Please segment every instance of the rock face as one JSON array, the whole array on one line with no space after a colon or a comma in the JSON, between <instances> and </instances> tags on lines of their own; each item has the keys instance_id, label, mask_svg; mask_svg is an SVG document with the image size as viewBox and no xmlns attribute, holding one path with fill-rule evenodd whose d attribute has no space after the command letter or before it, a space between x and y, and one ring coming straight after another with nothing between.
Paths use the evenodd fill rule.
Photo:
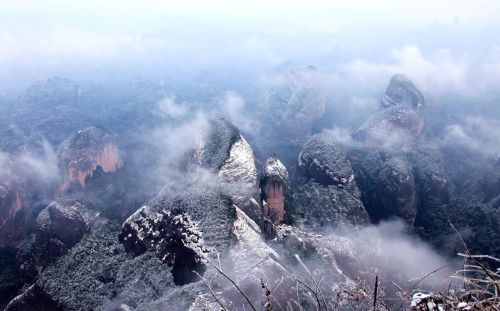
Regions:
<instances>
[{"instance_id":1,"label":"rock face","mask_svg":"<svg viewBox=\"0 0 500 311\"><path fill-rule=\"evenodd\" d=\"M424 126L424 97L407 78L402 75L395 75L391 80L381 101L379 111L367 120L352 136L360 142L359 146L353 146L349 151L349 155L358 185L361 191L363 202L374 224L392 217L400 217L408 224L413 225L417 213L418 203L416 186L413 174L413 168L407 154L415 145L415 140L422 133Z\"/></svg>"},{"instance_id":2,"label":"rock face","mask_svg":"<svg viewBox=\"0 0 500 311\"><path fill-rule=\"evenodd\" d=\"M207 248L215 249L222 253L232 242L231 228L235 218L235 211L232 200L229 196L212 189L206 189L194 186L188 190L180 192L170 192L167 190L163 191L159 196L146 205L152 211L158 211L164 209L168 211L178 209L182 212L188 214L192 221L198 223L199 229L202 232L204 241Z\"/></svg>"},{"instance_id":3,"label":"rock face","mask_svg":"<svg viewBox=\"0 0 500 311\"><path fill-rule=\"evenodd\" d=\"M415 219L417 212L417 194L411 165L404 156L382 151L355 150L350 153L350 160L353 166L358 184L362 192L362 196L364 204L373 222L375 223L395 217L401 218L407 223L412 225Z\"/></svg>"},{"instance_id":4,"label":"rock face","mask_svg":"<svg viewBox=\"0 0 500 311\"><path fill-rule=\"evenodd\" d=\"M28 228L27 224L20 216L25 213L27 209L23 204L22 191L21 185L14 181L7 181L0 185L0 246L10 245L18 241L20 236L23 236Z\"/></svg>"},{"instance_id":5,"label":"rock face","mask_svg":"<svg viewBox=\"0 0 500 311\"><path fill-rule=\"evenodd\" d=\"M206 270L204 259L209 250L224 252L233 240L231 230L235 217L235 210L230 198L213 190L193 188L182 192L170 192L166 190L156 198L140 209L124 222L120 239L126 250L138 255L148 250L155 252L162 261L172 267L175 283L180 284L186 284L197 278L191 271L195 270L201 274Z\"/></svg>"},{"instance_id":6,"label":"rock face","mask_svg":"<svg viewBox=\"0 0 500 311\"><path fill-rule=\"evenodd\" d=\"M347 158L344 147L336 144L323 133L312 137L305 145L298 158L298 169L294 181L294 213L295 219L314 225L365 224L369 223L368 215L361 201L360 193L354 177L354 173Z\"/></svg>"},{"instance_id":7,"label":"rock face","mask_svg":"<svg viewBox=\"0 0 500 311\"><path fill-rule=\"evenodd\" d=\"M257 186L258 177L255 157L252 148L244 138L243 136L239 135L239 138L232 145L228 157L220 169L218 174L225 183L239 183L253 187Z\"/></svg>"},{"instance_id":8,"label":"rock face","mask_svg":"<svg viewBox=\"0 0 500 311\"><path fill-rule=\"evenodd\" d=\"M117 145L113 134L103 129L94 127L90 127L79 131L68 140L61 153L60 158L60 165L64 170L66 175L63 183L60 189L61 193L65 193L73 182L77 182L81 187L85 187L85 181L87 177L91 177L99 165L105 173L116 171L120 167L121 163L120 157Z\"/></svg>"},{"instance_id":9,"label":"rock face","mask_svg":"<svg viewBox=\"0 0 500 311\"><path fill-rule=\"evenodd\" d=\"M230 196L234 203L255 221L261 223L261 209L257 201L259 198L259 180L257 168L257 162L252 148L234 125L222 118L217 118L210 121L209 128L206 134L199 137L198 141L192 156L192 163L196 168L201 167L212 173L217 175L217 183L224 185L224 193Z\"/></svg>"},{"instance_id":10,"label":"rock face","mask_svg":"<svg viewBox=\"0 0 500 311\"><path fill-rule=\"evenodd\" d=\"M90 227L97 215L89 210L79 202L70 200L53 201L51 204L41 211L36 220L34 237L26 239L23 245L16 256L19 263L19 272L25 279L32 279L46 266L65 254L83 238L84 234L89 232Z\"/></svg>"},{"instance_id":11,"label":"rock face","mask_svg":"<svg viewBox=\"0 0 500 311\"><path fill-rule=\"evenodd\" d=\"M290 195L290 183L287 169L279 159L273 156L267 159L264 167L263 178L261 182L263 211L265 216L270 220L273 225L276 225L282 223L285 217L285 205L286 197Z\"/></svg>"},{"instance_id":12,"label":"rock face","mask_svg":"<svg viewBox=\"0 0 500 311\"><path fill-rule=\"evenodd\" d=\"M226 120L222 118L211 119L210 122L208 132L200 137L199 138L193 154L194 161L197 165L214 172L218 172L228 159L230 155L233 146L241 137L239 131L236 127Z\"/></svg>"},{"instance_id":13,"label":"rock face","mask_svg":"<svg viewBox=\"0 0 500 311\"><path fill-rule=\"evenodd\" d=\"M414 86L412 82L402 75L395 75L391 80L389 85L381 101L379 111L366 121L354 134L354 138L370 146L379 146L406 145L411 144L411 140L419 136L422 132L425 124L424 113L424 100L423 96L418 89Z\"/></svg>"},{"instance_id":14,"label":"rock face","mask_svg":"<svg viewBox=\"0 0 500 311\"><path fill-rule=\"evenodd\" d=\"M202 235L195 223L191 221L188 215L183 213L177 209L170 211L161 210L156 213L148 213L144 207L132 215L123 225L122 231L119 237L120 241L124 246L127 252L131 252L136 256L141 255L147 251L151 251L155 253L161 261L172 267L173 277L176 284L183 285L189 283L197 277L193 270L200 274L204 273L206 269L205 262L205 257L208 250L204 246Z\"/></svg>"},{"instance_id":15,"label":"rock face","mask_svg":"<svg viewBox=\"0 0 500 311\"><path fill-rule=\"evenodd\" d=\"M83 206L78 202L64 202L66 203L53 202L43 210L40 213L36 220L36 236L39 241L45 241L51 239L57 239L69 247L74 246L82 237L88 228L88 224L81 212Z\"/></svg>"},{"instance_id":16,"label":"rock face","mask_svg":"<svg viewBox=\"0 0 500 311\"><path fill-rule=\"evenodd\" d=\"M446 165L442 154L432 146L426 146L423 144L418 144L408 157L413 169L414 182L417 189L418 203L418 207L419 213L426 209L433 209L449 202L452 195L452 191L449 177L446 169Z\"/></svg>"}]
</instances>

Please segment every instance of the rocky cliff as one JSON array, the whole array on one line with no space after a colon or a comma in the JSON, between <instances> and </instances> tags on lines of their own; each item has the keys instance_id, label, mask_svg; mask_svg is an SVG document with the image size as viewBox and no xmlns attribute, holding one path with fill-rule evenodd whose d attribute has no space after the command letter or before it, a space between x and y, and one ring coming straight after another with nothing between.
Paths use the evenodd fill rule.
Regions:
<instances>
[{"instance_id":1,"label":"rocky cliff","mask_svg":"<svg viewBox=\"0 0 500 311\"><path fill-rule=\"evenodd\" d=\"M290 203L291 192L290 181L287 169L279 159L273 156L267 159L264 165L263 174L261 181L261 193L264 216L269 220L270 224L277 225L283 222L285 218L286 205ZM271 229L267 228L268 232Z\"/></svg>"},{"instance_id":2,"label":"rocky cliff","mask_svg":"<svg viewBox=\"0 0 500 311\"><path fill-rule=\"evenodd\" d=\"M60 156L60 163L65 175L64 180L60 188L60 193L65 193L71 185L75 183L81 187L85 187L86 179L92 177L94 172L99 165L104 173L114 172L121 166L121 161L119 151L113 134L103 129L94 127L91 127L80 130L67 141L62 150Z\"/></svg>"},{"instance_id":3,"label":"rocky cliff","mask_svg":"<svg viewBox=\"0 0 500 311\"><path fill-rule=\"evenodd\" d=\"M410 146L413 139L417 138L422 132L425 124L424 111L424 97L408 78L402 75L395 75L391 80L381 100L379 111L370 117L354 134L354 138L370 146Z\"/></svg>"},{"instance_id":4,"label":"rocky cliff","mask_svg":"<svg viewBox=\"0 0 500 311\"><path fill-rule=\"evenodd\" d=\"M313 226L322 225L369 224L368 215L362 201L355 176L346 152L346 147L335 142L323 133L312 137L304 146L298 158L298 167L294 179L293 190L294 217L297 222L304 222Z\"/></svg>"}]
</instances>

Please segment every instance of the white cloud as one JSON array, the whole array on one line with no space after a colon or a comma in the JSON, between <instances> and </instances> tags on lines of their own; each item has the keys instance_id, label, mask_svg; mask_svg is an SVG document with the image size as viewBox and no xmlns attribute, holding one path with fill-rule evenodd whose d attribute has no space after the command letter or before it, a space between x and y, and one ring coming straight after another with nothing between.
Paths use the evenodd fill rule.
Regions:
<instances>
[{"instance_id":1,"label":"white cloud","mask_svg":"<svg viewBox=\"0 0 500 311\"><path fill-rule=\"evenodd\" d=\"M429 55L424 55L419 47L415 45L409 45L397 50L393 51L391 60L387 62L372 62L361 59L354 60L347 63L344 67L346 74L360 81L389 81L390 77L396 74L401 73L407 76L423 91L430 94L439 95L450 92L459 92L463 93L469 91L467 77L468 69L468 65L464 60L454 57L449 50L438 50Z\"/></svg>"},{"instance_id":2,"label":"white cloud","mask_svg":"<svg viewBox=\"0 0 500 311\"><path fill-rule=\"evenodd\" d=\"M167 96L158 103L158 107L161 113L162 113L173 118L179 118L184 116L188 113L189 109L187 105L184 103L177 103L174 96Z\"/></svg>"},{"instance_id":3,"label":"white cloud","mask_svg":"<svg viewBox=\"0 0 500 311\"><path fill-rule=\"evenodd\" d=\"M19 156L19 165L26 176L31 176L41 181L46 183L55 181L60 178L60 173L58 165L58 158L53 148L46 140L41 142L42 146L42 154L36 154L32 152L26 151Z\"/></svg>"},{"instance_id":4,"label":"white cloud","mask_svg":"<svg viewBox=\"0 0 500 311\"><path fill-rule=\"evenodd\" d=\"M234 92L230 91L225 93L223 104L221 108L221 115L225 116L228 120L241 130L245 132L254 132L257 128L259 126L256 120L248 114L245 110L245 103L244 99Z\"/></svg>"},{"instance_id":5,"label":"white cloud","mask_svg":"<svg viewBox=\"0 0 500 311\"><path fill-rule=\"evenodd\" d=\"M415 237L410 236L405 233L405 226L402 221L391 221L389 222L383 222L376 226L361 227L356 230L350 230L346 235L353 242L356 254L360 261L360 266L372 267L386 272L391 277L399 281L407 281L414 280L410 283L436 269L451 264L447 260L436 253L429 245ZM453 272L453 268L449 267L430 276L423 281L427 286L432 285L441 287L451 280L446 278Z\"/></svg>"},{"instance_id":6,"label":"white cloud","mask_svg":"<svg viewBox=\"0 0 500 311\"><path fill-rule=\"evenodd\" d=\"M55 182L61 177L58 165L58 157L53 148L47 141L43 140L39 142L42 149L38 151L30 150L25 150L18 154L13 154L1 151L0 152L0 178L5 179L16 178L24 178L33 179L44 184Z\"/></svg>"},{"instance_id":7,"label":"white cloud","mask_svg":"<svg viewBox=\"0 0 500 311\"><path fill-rule=\"evenodd\" d=\"M443 142L452 146L461 146L466 148L469 150L488 157L498 158L500 155L500 136L497 134L500 133L500 121L496 119L479 116L469 116L459 123L457 122L446 127L443 137Z\"/></svg>"}]
</instances>

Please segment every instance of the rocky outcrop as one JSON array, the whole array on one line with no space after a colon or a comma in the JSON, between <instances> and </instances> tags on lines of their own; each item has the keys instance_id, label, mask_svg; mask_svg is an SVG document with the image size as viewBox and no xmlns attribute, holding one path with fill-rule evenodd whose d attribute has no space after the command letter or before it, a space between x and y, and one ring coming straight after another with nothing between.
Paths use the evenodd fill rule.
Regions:
<instances>
[{"instance_id":1,"label":"rocky outcrop","mask_svg":"<svg viewBox=\"0 0 500 311\"><path fill-rule=\"evenodd\" d=\"M62 200L53 202L40 212L35 223L35 232L33 237L27 237L24 242L17 255L17 260L19 263L19 274L29 280L34 278L45 267L51 263L56 259L64 255L83 238L84 234L89 232L91 226L97 216L97 213L90 211L78 201L66 200Z\"/></svg>"},{"instance_id":2,"label":"rocky outcrop","mask_svg":"<svg viewBox=\"0 0 500 311\"><path fill-rule=\"evenodd\" d=\"M285 207L287 199L291 194L290 182L288 172L286 168L280 160L274 156L267 159L263 171L263 177L261 181L261 192L263 211L265 217L269 220L272 225L276 225L282 223L285 218Z\"/></svg>"},{"instance_id":3,"label":"rocky outcrop","mask_svg":"<svg viewBox=\"0 0 500 311\"><path fill-rule=\"evenodd\" d=\"M40 242L49 240L50 239L58 239L68 247L72 247L82 238L84 233L89 229L90 216L85 215L84 208L82 204L76 201L62 202L55 201L41 211L36 220L36 237Z\"/></svg>"},{"instance_id":4,"label":"rocky outcrop","mask_svg":"<svg viewBox=\"0 0 500 311\"><path fill-rule=\"evenodd\" d=\"M216 176L216 181L223 190L224 193L231 197L234 203L238 206L255 221L261 224L261 209L258 202L259 198L259 180L257 166L257 162L252 148L236 127L226 120L222 118L216 118L209 121L209 128L206 134L199 137L193 152L192 157L191 166L187 170L200 167L207 170Z\"/></svg>"},{"instance_id":5,"label":"rocky outcrop","mask_svg":"<svg viewBox=\"0 0 500 311\"><path fill-rule=\"evenodd\" d=\"M325 265L324 268L328 269L334 273L329 276L335 278L334 283L341 282L351 282L350 278L354 278L358 276L356 266L358 263L355 252L355 247L350 239L334 234L328 234L324 235L316 233L312 231L304 230L298 228L294 226L284 225L277 226L277 239L283 246L287 254L293 256L298 255L303 258L305 258L312 253L318 254Z\"/></svg>"},{"instance_id":6,"label":"rocky outcrop","mask_svg":"<svg viewBox=\"0 0 500 311\"><path fill-rule=\"evenodd\" d=\"M304 146L298 158L298 169L294 177L293 212L295 220L299 222L305 222L312 225L369 224L368 215L363 205L358 187L344 147L334 142L325 134L320 134L312 137Z\"/></svg>"},{"instance_id":7,"label":"rocky outcrop","mask_svg":"<svg viewBox=\"0 0 500 311\"><path fill-rule=\"evenodd\" d=\"M423 96L410 80L402 75L395 75L391 80L381 101L379 111L367 120L352 136L361 144L356 144L349 149L349 157L359 187L361 191L363 202L374 224L393 217L401 218L410 225L414 223L418 207L418 199L416 186L413 173L413 168L408 157L408 153L415 145L416 138L420 136L424 127L424 100Z\"/></svg>"},{"instance_id":8,"label":"rocky outcrop","mask_svg":"<svg viewBox=\"0 0 500 311\"><path fill-rule=\"evenodd\" d=\"M452 195L452 189L449 176L446 169L446 165L442 154L433 146L428 146L423 143L419 143L409 156L409 160L412 166L414 181L417 191L419 210L420 213L425 209L434 209L448 202Z\"/></svg>"},{"instance_id":9,"label":"rocky outcrop","mask_svg":"<svg viewBox=\"0 0 500 311\"><path fill-rule=\"evenodd\" d=\"M178 208L171 211L161 210L150 214L146 208L142 208L127 219L123 225L122 231L119 237L120 241L124 246L127 252L131 252L136 256L141 255L147 251L154 252L160 260L172 268L173 277L176 284L183 285L191 282L197 278L196 273L203 274L206 269L205 257L209 250L205 248L202 235L195 223L191 221L188 215L183 213Z\"/></svg>"},{"instance_id":10,"label":"rocky outcrop","mask_svg":"<svg viewBox=\"0 0 500 311\"><path fill-rule=\"evenodd\" d=\"M0 185L0 246L11 245L18 241L26 232L29 227L27 223L28 217L22 217L22 215L26 213L26 207L23 203L24 201L22 195L22 187L18 182L12 181L7 181Z\"/></svg>"},{"instance_id":11,"label":"rocky outcrop","mask_svg":"<svg viewBox=\"0 0 500 311\"><path fill-rule=\"evenodd\" d=\"M134 258L126 254L122 246L117 239L119 228L105 221L94 223L91 232L87 235L65 255L42 271L32 287L28 288L23 294L11 302L12 310L98 310L102 309L111 310L126 310L130 309L145 310L152 309L145 306L159 299L166 299L166 295L176 289L171 271L153 252L147 252ZM192 298L185 294L181 290L178 294L189 302ZM169 309L176 310L186 310L173 304Z\"/></svg>"},{"instance_id":12,"label":"rocky outcrop","mask_svg":"<svg viewBox=\"0 0 500 311\"><path fill-rule=\"evenodd\" d=\"M113 284L121 264L125 261L127 256L119 242L116 235L118 228L105 224L98 227L94 227L90 234L86 236L64 256L42 271L36 282L38 287L64 310L94 310L103 303L105 299L112 296L115 291Z\"/></svg>"},{"instance_id":13,"label":"rocky outcrop","mask_svg":"<svg viewBox=\"0 0 500 311\"><path fill-rule=\"evenodd\" d=\"M185 191L170 191L166 189L157 197L137 211L124 222L120 236L120 240L126 250L133 253L137 256L149 250L156 253L157 257L171 267L176 284L188 284L197 278L193 271L203 274L206 268L205 258L209 251L224 253L233 242L234 237L231 232L235 216L235 209L230 198L213 189L206 189L193 186Z\"/></svg>"},{"instance_id":14,"label":"rocky outcrop","mask_svg":"<svg viewBox=\"0 0 500 311\"><path fill-rule=\"evenodd\" d=\"M407 223L411 225L414 223L417 212L417 196L415 183L411 165L404 155L385 151L355 149L350 152L349 156L355 175L356 180L361 190L363 202L370 216L371 220L375 223L395 217L401 218Z\"/></svg>"},{"instance_id":15,"label":"rocky outcrop","mask_svg":"<svg viewBox=\"0 0 500 311\"><path fill-rule=\"evenodd\" d=\"M255 157L252 148L244 138L243 136L239 135L238 139L232 144L228 157L220 169L218 174L221 178L223 182L230 183L239 184L250 187L256 187L258 183L257 169Z\"/></svg>"},{"instance_id":16,"label":"rocky outcrop","mask_svg":"<svg viewBox=\"0 0 500 311\"><path fill-rule=\"evenodd\" d=\"M193 153L193 159L195 164L213 172L218 172L226 162L230 156L231 150L233 146L241 137L238 129L228 121L222 118L210 119L208 131L198 138Z\"/></svg>"},{"instance_id":17,"label":"rocky outcrop","mask_svg":"<svg viewBox=\"0 0 500 311\"><path fill-rule=\"evenodd\" d=\"M60 188L61 193L65 193L71 185L75 183L81 187L85 187L86 178L92 177L94 172L99 165L105 173L116 171L120 167L121 163L118 147L113 134L103 129L94 127L90 127L79 131L68 140L63 149L60 155L60 164L65 174L64 181Z\"/></svg>"},{"instance_id":18,"label":"rocky outcrop","mask_svg":"<svg viewBox=\"0 0 500 311\"><path fill-rule=\"evenodd\" d=\"M235 273L243 275L249 272L254 266L259 264L260 261L270 259L274 261L279 261L280 257L276 251L266 244L261 228L249 217L240 209L236 206L236 218L234 222L232 230L237 242L234 247L230 249L228 257L234 264L233 268Z\"/></svg>"},{"instance_id":19,"label":"rocky outcrop","mask_svg":"<svg viewBox=\"0 0 500 311\"><path fill-rule=\"evenodd\" d=\"M376 146L392 147L411 146L413 140L421 134L423 130L425 122L424 115L424 97L408 78L402 75L395 75L391 80L381 101L379 111L367 120L354 134L354 138L368 146Z\"/></svg>"},{"instance_id":20,"label":"rocky outcrop","mask_svg":"<svg viewBox=\"0 0 500 311\"><path fill-rule=\"evenodd\" d=\"M198 223L198 228L202 232L204 241L207 248L223 252L233 241L231 230L235 217L235 210L232 200L229 196L214 189L208 189L194 185L188 189L178 192L169 191L168 189L163 190L158 197L154 199L144 207L151 212L156 212L162 210L170 211L177 210L188 215L192 221Z\"/></svg>"}]
</instances>

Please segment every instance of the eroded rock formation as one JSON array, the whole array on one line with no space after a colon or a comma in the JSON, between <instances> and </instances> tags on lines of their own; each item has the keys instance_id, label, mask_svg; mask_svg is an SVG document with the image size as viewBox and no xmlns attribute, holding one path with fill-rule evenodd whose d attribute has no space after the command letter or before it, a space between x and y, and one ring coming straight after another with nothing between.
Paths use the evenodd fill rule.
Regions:
<instances>
[{"instance_id":1,"label":"eroded rock formation","mask_svg":"<svg viewBox=\"0 0 500 311\"><path fill-rule=\"evenodd\" d=\"M326 134L316 134L304 146L298 158L298 169L294 177L293 214L295 220L313 225L365 224L369 223L368 215L363 205L358 187L354 177L354 173L346 154L345 147L334 142Z\"/></svg>"},{"instance_id":2,"label":"eroded rock formation","mask_svg":"<svg viewBox=\"0 0 500 311\"><path fill-rule=\"evenodd\" d=\"M29 188L32 186L25 180L17 178L5 181L3 184L0 184L0 247L17 245L23 239L26 234L32 227L34 218L32 214L33 204L32 200L33 190Z\"/></svg>"},{"instance_id":3,"label":"eroded rock formation","mask_svg":"<svg viewBox=\"0 0 500 311\"><path fill-rule=\"evenodd\" d=\"M205 248L203 241L202 235L195 223L191 221L188 215L183 213L177 209L170 211L161 210L153 213L149 212L147 208L141 208L128 219L124 222L119 239L127 251L132 253L136 256L143 254L147 251L151 251L155 253L161 261L172 267L172 271L175 283L181 285L189 283L197 278L196 273L203 274L206 269L206 264L205 260L206 254L209 250Z\"/></svg>"},{"instance_id":4,"label":"eroded rock formation","mask_svg":"<svg viewBox=\"0 0 500 311\"><path fill-rule=\"evenodd\" d=\"M20 194L20 192L16 183L6 182L0 186L0 232L4 232L4 230L7 230L6 226L8 226L10 221L16 216L16 214L22 210L23 203ZM2 233L2 240L7 240ZM6 243L2 241L0 244ZM21 223L17 225L22 225Z\"/></svg>"},{"instance_id":5,"label":"eroded rock formation","mask_svg":"<svg viewBox=\"0 0 500 311\"><path fill-rule=\"evenodd\" d=\"M264 167L263 178L261 182L263 213L269 219L274 226L283 222L285 217L285 204L286 198L290 193L290 183L287 169L279 159L274 156L267 159Z\"/></svg>"},{"instance_id":6,"label":"eroded rock formation","mask_svg":"<svg viewBox=\"0 0 500 311\"><path fill-rule=\"evenodd\" d=\"M395 217L401 218L407 223L411 225L414 223L417 212L417 195L415 183L411 165L404 154L396 154L386 151L353 150L350 154L350 160L356 175L357 182L362 192L363 202L373 222L375 223Z\"/></svg>"},{"instance_id":7,"label":"eroded rock formation","mask_svg":"<svg viewBox=\"0 0 500 311\"><path fill-rule=\"evenodd\" d=\"M98 214L89 210L84 205L77 201L69 200L61 200L59 201L54 201L41 211L36 219L34 236L25 239L17 255L17 259L19 263L19 272L25 279L32 279L46 266L59 257L65 254L83 238L84 234L89 232L91 226Z\"/></svg>"},{"instance_id":8,"label":"eroded rock formation","mask_svg":"<svg viewBox=\"0 0 500 311\"><path fill-rule=\"evenodd\" d=\"M260 196L259 189L259 180L257 166L257 162L252 148L236 127L226 120L221 118L210 119L208 131L199 138L193 152L193 163L197 167L202 167L217 176L217 183L224 187L224 191L234 202L240 208L255 221L261 224L261 208L257 202Z\"/></svg>"},{"instance_id":9,"label":"eroded rock formation","mask_svg":"<svg viewBox=\"0 0 500 311\"><path fill-rule=\"evenodd\" d=\"M239 140L241 136L238 129L228 121L222 118L210 119L208 130L207 128L207 133L203 133L198 139L193 154L194 163L204 168L213 172L218 172L226 162L230 156L231 150L234 144Z\"/></svg>"},{"instance_id":10,"label":"eroded rock formation","mask_svg":"<svg viewBox=\"0 0 500 311\"><path fill-rule=\"evenodd\" d=\"M424 113L424 97L408 78L402 75L395 75L391 80L381 101L379 111L370 117L352 136L360 143L349 150L349 158L352 164L358 184L362 194L363 202L373 222L377 223L392 217L400 217L408 224L413 225L417 212L417 191L413 174L413 169L407 154L414 148L416 141L423 131L425 122Z\"/></svg>"},{"instance_id":11,"label":"eroded rock formation","mask_svg":"<svg viewBox=\"0 0 500 311\"><path fill-rule=\"evenodd\" d=\"M381 101L379 111L370 117L354 134L354 138L365 143L367 146L410 146L413 140L421 134L423 130L425 122L424 113L424 97L408 78L402 75L395 75L391 80Z\"/></svg>"},{"instance_id":12,"label":"eroded rock formation","mask_svg":"<svg viewBox=\"0 0 500 311\"><path fill-rule=\"evenodd\" d=\"M71 137L62 150L60 157L60 164L65 174L64 181L60 188L61 193L65 193L72 183L77 183L80 187L85 187L86 178L91 177L99 165L105 173L116 171L121 166L121 161L118 148L113 134L103 129L94 127L90 127L79 131Z\"/></svg>"},{"instance_id":13,"label":"eroded rock formation","mask_svg":"<svg viewBox=\"0 0 500 311\"><path fill-rule=\"evenodd\" d=\"M249 187L256 187L258 183L257 170L255 157L252 148L244 138L243 136L239 135L238 139L232 144L230 151L229 156L220 169L218 174L224 182L247 185Z\"/></svg>"}]
</instances>

